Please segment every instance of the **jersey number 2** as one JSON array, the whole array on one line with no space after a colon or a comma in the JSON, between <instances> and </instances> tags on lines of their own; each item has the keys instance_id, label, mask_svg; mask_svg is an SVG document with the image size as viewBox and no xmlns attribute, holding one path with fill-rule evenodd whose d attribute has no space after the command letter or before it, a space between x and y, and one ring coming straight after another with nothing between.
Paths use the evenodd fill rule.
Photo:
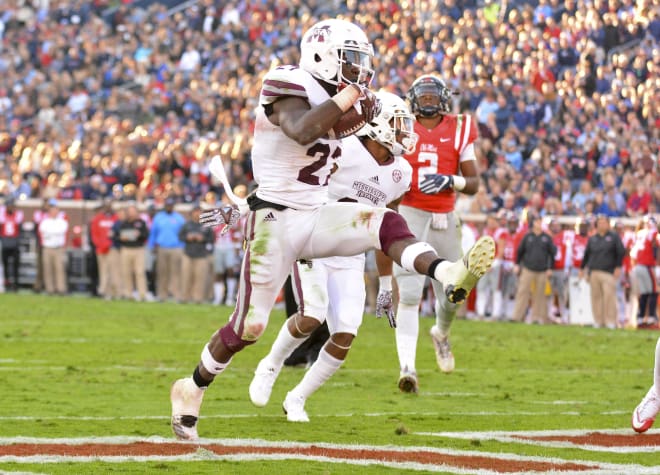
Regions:
<instances>
[{"instance_id":1,"label":"jersey number 2","mask_svg":"<svg viewBox=\"0 0 660 475\"><path fill-rule=\"evenodd\" d=\"M428 162L428 166L419 166L417 175L418 181L418 188L422 181L424 181L426 175L430 174L434 174L438 173L438 156L436 153L424 152L420 152L418 155L418 163L424 164Z\"/></svg>"},{"instance_id":2,"label":"jersey number 2","mask_svg":"<svg viewBox=\"0 0 660 475\"><path fill-rule=\"evenodd\" d=\"M304 167L299 171L297 179L301 182L311 185L317 186L321 184L321 178L324 177L313 174L324 168L323 167L327 164L328 158L336 159L341 156L341 148L337 147L331 154L331 148L329 144L323 143L316 143L307 151L307 155L311 157L320 157L316 161ZM327 186L330 178L330 169L323 180L322 186Z\"/></svg>"}]
</instances>

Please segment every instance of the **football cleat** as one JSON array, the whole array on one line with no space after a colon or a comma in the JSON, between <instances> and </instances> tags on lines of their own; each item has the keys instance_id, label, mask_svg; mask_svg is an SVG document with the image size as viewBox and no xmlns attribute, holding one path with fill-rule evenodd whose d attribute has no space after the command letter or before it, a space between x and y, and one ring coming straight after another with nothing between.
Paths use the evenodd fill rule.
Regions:
<instances>
[{"instance_id":1,"label":"football cleat","mask_svg":"<svg viewBox=\"0 0 660 475\"><path fill-rule=\"evenodd\" d=\"M283 409L287 417L287 420L293 422L309 422L309 418L304 408L305 403L305 399L299 396L294 395L292 392L288 392L286 397L283 403Z\"/></svg>"},{"instance_id":2,"label":"football cleat","mask_svg":"<svg viewBox=\"0 0 660 475\"><path fill-rule=\"evenodd\" d=\"M645 432L652 426L657 415L660 410L660 400L655 391L653 385L646 395L635 409L632 415L632 427L636 432L641 433Z\"/></svg>"},{"instance_id":3,"label":"football cleat","mask_svg":"<svg viewBox=\"0 0 660 475\"><path fill-rule=\"evenodd\" d=\"M441 371L445 373L449 373L453 371L455 367L455 362L449 341L447 336L442 335L437 325L431 327L430 331L436 354L437 363Z\"/></svg>"},{"instance_id":4,"label":"football cleat","mask_svg":"<svg viewBox=\"0 0 660 475\"><path fill-rule=\"evenodd\" d=\"M171 425L174 433L179 440L198 440L197 423L204 393L204 391L197 386L191 377L176 380L172 386L170 395L172 407L172 412Z\"/></svg>"},{"instance_id":5,"label":"football cleat","mask_svg":"<svg viewBox=\"0 0 660 475\"><path fill-rule=\"evenodd\" d=\"M401 392L410 393L418 393L418 381L417 376L415 371L410 371L407 367L400 372L400 377L398 382L398 386Z\"/></svg>"},{"instance_id":6,"label":"football cleat","mask_svg":"<svg viewBox=\"0 0 660 475\"><path fill-rule=\"evenodd\" d=\"M277 367L273 366L267 358L263 358L259 363L257 367L252 381L249 387L249 394L251 402L258 407L262 407L267 404L271 395L273 386L278 376L282 366Z\"/></svg>"},{"instance_id":7,"label":"football cleat","mask_svg":"<svg viewBox=\"0 0 660 475\"><path fill-rule=\"evenodd\" d=\"M490 269L495 257L495 242L493 238L489 236L483 236L470 248L463 258L455 262L443 261L449 263L443 267L438 279L443 285L446 296L451 303L460 304L466 300L470 292L475 286L480 278Z\"/></svg>"}]
</instances>

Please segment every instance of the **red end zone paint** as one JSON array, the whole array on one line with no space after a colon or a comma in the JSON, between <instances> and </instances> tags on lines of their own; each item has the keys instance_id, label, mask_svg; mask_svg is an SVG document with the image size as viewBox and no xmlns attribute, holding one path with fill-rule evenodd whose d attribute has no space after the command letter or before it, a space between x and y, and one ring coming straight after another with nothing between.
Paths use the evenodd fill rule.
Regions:
<instances>
[{"instance_id":1,"label":"red end zone paint","mask_svg":"<svg viewBox=\"0 0 660 475\"><path fill-rule=\"evenodd\" d=\"M333 448L310 445L289 447L285 446L267 446L204 444L197 445L176 443L132 442L127 444L113 443L64 444L60 443L19 443L7 445L0 445L0 457L23 457L46 456L79 457L126 457L149 456L175 456L194 455L200 447L219 456L240 454L257 456L262 455L280 455L285 458L294 456L321 457L343 461L355 460L360 461L411 463L458 468L464 470L488 470L499 473L566 471L577 472L587 472L599 469L598 463L589 464L568 462L502 459L489 454L457 455L435 451L417 450L405 450Z\"/></svg>"}]
</instances>

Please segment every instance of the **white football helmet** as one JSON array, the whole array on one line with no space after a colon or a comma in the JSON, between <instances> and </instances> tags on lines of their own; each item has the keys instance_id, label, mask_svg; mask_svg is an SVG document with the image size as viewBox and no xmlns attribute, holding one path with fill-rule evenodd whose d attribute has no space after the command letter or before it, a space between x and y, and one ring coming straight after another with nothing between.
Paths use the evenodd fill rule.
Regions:
<instances>
[{"instance_id":1,"label":"white football helmet","mask_svg":"<svg viewBox=\"0 0 660 475\"><path fill-rule=\"evenodd\" d=\"M359 27L347 21L335 19L330 19L315 23L303 36L301 42L301 50L300 67L322 81L339 86L357 83L367 87L370 83L374 74L372 66L373 48L366 35Z\"/></svg>"},{"instance_id":2,"label":"white football helmet","mask_svg":"<svg viewBox=\"0 0 660 475\"><path fill-rule=\"evenodd\" d=\"M382 106L380 112L372 121L361 128L355 135L365 136L377 142L389 150L395 156L412 153L415 149L418 140L418 136L414 131L414 126L415 116L410 111L404 100L394 94L384 91L378 91L375 96L380 100Z\"/></svg>"}]
</instances>

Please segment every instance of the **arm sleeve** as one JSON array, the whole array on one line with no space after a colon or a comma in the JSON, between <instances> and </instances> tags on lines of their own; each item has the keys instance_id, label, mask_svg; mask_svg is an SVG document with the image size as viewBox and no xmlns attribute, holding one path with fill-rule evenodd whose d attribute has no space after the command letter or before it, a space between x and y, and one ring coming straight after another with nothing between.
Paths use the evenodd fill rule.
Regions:
<instances>
[{"instance_id":1,"label":"arm sleeve","mask_svg":"<svg viewBox=\"0 0 660 475\"><path fill-rule=\"evenodd\" d=\"M626 251L622 241L620 237L619 236L615 234L616 257L616 262L615 266L617 267L621 267L622 266Z\"/></svg>"},{"instance_id":2,"label":"arm sleeve","mask_svg":"<svg viewBox=\"0 0 660 475\"><path fill-rule=\"evenodd\" d=\"M583 269L588 266L587 265L588 260L590 256L590 245L591 241L590 239L587 243L583 257L580 268Z\"/></svg>"},{"instance_id":3,"label":"arm sleeve","mask_svg":"<svg viewBox=\"0 0 660 475\"><path fill-rule=\"evenodd\" d=\"M553 269L554 267L554 262L557 251L556 245L552 242L551 238L550 237L549 246L549 253L547 265L547 269Z\"/></svg>"},{"instance_id":4,"label":"arm sleeve","mask_svg":"<svg viewBox=\"0 0 660 475\"><path fill-rule=\"evenodd\" d=\"M516 254L516 264L520 264L525 251L525 243L527 236L524 236L518 246Z\"/></svg>"}]
</instances>

